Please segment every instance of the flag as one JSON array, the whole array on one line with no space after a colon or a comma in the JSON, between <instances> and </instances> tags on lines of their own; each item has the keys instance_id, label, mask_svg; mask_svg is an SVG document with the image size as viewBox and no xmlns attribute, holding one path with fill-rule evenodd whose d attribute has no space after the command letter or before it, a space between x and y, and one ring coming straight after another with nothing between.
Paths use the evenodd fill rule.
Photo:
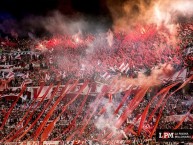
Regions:
<instances>
[{"instance_id":1,"label":"flag","mask_svg":"<svg viewBox=\"0 0 193 145\"><path fill-rule=\"evenodd\" d=\"M114 72L116 72L116 70L112 67L109 68L109 69Z\"/></svg>"},{"instance_id":2,"label":"flag","mask_svg":"<svg viewBox=\"0 0 193 145\"><path fill-rule=\"evenodd\" d=\"M124 62L120 65L120 66L118 70L119 70L123 69L125 65Z\"/></svg>"},{"instance_id":3,"label":"flag","mask_svg":"<svg viewBox=\"0 0 193 145\"><path fill-rule=\"evenodd\" d=\"M103 80L108 80L111 76L108 72L105 72L101 77L105 79Z\"/></svg>"},{"instance_id":4,"label":"flag","mask_svg":"<svg viewBox=\"0 0 193 145\"><path fill-rule=\"evenodd\" d=\"M62 74L62 78L63 80L66 76L65 70Z\"/></svg>"},{"instance_id":5,"label":"flag","mask_svg":"<svg viewBox=\"0 0 193 145\"><path fill-rule=\"evenodd\" d=\"M48 92L45 99L50 99L51 95L52 95L53 89L52 87L49 89L49 86L45 86L42 89L39 87L39 88L34 88L34 94L38 95L37 94L40 91L39 95L37 96L37 99L38 101L41 101L41 100L46 92L48 90ZM48 90L49 89L49 90Z\"/></svg>"},{"instance_id":6,"label":"flag","mask_svg":"<svg viewBox=\"0 0 193 145\"><path fill-rule=\"evenodd\" d=\"M45 78L45 82L49 81L51 77L50 76L48 73L46 73Z\"/></svg>"},{"instance_id":7,"label":"flag","mask_svg":"<svg viewBox=\"0 0 193 145\"><path fill-rule=\"evenodd\" d=\"M30 79L26 79L22 82L21 87L22 88L26 85L32 83L32 80Z\"/></svg>"},{"instance_id":8,"label":"flag","mask_svg":"<svg viewBox=\"0 0 193 145\"><path fill-rule=\"evenodd\" d=\"M23 99L21 100L26 100L27 99L27 95L25 94L26 95L21 95L20 99L21 98Z\"/></svg>"},{"instance_id":9,"label":"flag","mask_svg":"<svg viewBox=\"0 0 193 145\"><path fill-rule=\"evenodd\" d=\"M130 68L129 65L128 66L125 71L127 73L128 72Z\"/></svg>"},{"instance_id":10,"label":"flag","mask_svg":"<svg viewBox=\"0 0 193 145\"><path fill-rule=\"evenodd\" d=\"M6 57L5 54L2 58L2 62L5 62L6 61Z\"/></svg>"},{"instance_id":11,"label":"flag","mask_svg":"<svg viewBox=\"0 0 193 145\"><path fill-rule=\"evenodd\" d=\"M21 61L21 55L19 54L18 53L15 57L15 59L20 59Z\"/></svg>"},{"instance_id":12,"label":"flag","mask_svg":"<svg viewBox=\"0 0 193 145\"><path fill-rule=\"evenodd\" d=\"M10 71L7 75L6 78L9 79L13 79L14 77L14 73Z\"/></svg>"},{"instance_id":13,"label":"flag","mask_svg":"<svg viewBox=\"0 0 193 145\"><path fill-rule=\"evenodd\" d=\"M28 79L29 77L29 72L27 72L26 76L25 74L25 79Z\"/></svg>"},{"instance_id":14,"label":"flag","mask_svg":"<svg viewBox=\"0 0 193 145\"><path fill-rule=\"evenodd\" d=\"M127 69L129 65L128 63L123 67L122 67L120 71L123 73L123 71L127 70Z\"/></svg>"},{"instance_id":15,"label":"flag","mask_svg":"<svg viewBox=\"0 0 193 145\"><path fill-rule=\"evenodd\" d=\"M49 63L52 64L53 64L53 58L51 56L49 59Z\"/></svg>"}]
</instances>

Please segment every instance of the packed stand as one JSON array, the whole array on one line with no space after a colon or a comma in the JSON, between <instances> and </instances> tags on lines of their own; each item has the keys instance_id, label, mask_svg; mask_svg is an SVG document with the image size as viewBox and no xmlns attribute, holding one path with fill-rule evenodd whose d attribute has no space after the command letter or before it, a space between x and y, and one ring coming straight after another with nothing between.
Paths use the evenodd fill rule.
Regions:
<instances>
[{"instance_id":1,"label":"packed stand","mask_svg":"<svg viewBox=\"0 0 193 145\"><path fill-rule=\"evenodd\" d=\"M12 94L18 94L21 90L20 88L13 91L11 87L21 87L23 83L27 83L27 87L39 86L41 82L45 82L46 87L51 84L57 85L60 81L64 85L69 79L82 79L83 83L86 79L93 81L104 76L104 74L108 72L111 77L118 74L124 75L131 78L136 77L138 72L144 69L149 70L157 65L165 63L171 63L176 70L180 69L182 65L181 56L176 56L176 51L171 49L172 46L166 43L166 38L155 30L145 34L137 35L129 35L122 33L114 34L114 43L110 46L106 40L106 34L98 35L94 36L90 35L86 38L76 36L81 40L70 41L69 37L55 38L57 40L65 40L65 47L64 43L44 44L40 41L37 45L30 41L28 41L20 46L26 46L24 47L2 47L3 49L1 53L1 70L0 74L1 80L1 85L4 87L1 91L1 95ZM57 139L61 140L65 140L75 132L79 133L79 129L84 126L84 118L87 114L87 110L91 107L91 103L94 101L96 96L89 96L83 108L83 110L78 116L75 122L72 122L82 101L85 96L83 94L69 106L56 123L54 129L50 135L48 140L53 140ZM191 95L183 95L180 91L175 95L170 97L165 108L160 122L158 128L173 128L176 124L176 122L166 122L165 117L172 115L180 115L186 113L190 107L182 103L185 100L192 100ZM0 140L7 136L11 137L16 126L22 119L34 99L28 96L25 100L21 99L18 101L16 106L13 110L4 128L0 132ZM31 140L33 138L34 132L43 121L44 118L59 96L55 96L46 109L45 107L49 100L44 100L37 108L38 100L31 106L37 110L28 110L32 113L34 111L33 115L26 125L27 119L20 127L28 127L33 124L33 123L41 112L44 111L40 118L31 130L17 141ZM100 114L98 114L90 120L81 136L72 136L73 139L87 139L94 140L98 137L104 138L105 132L101 129L97 128L96 123L100 116ZM143 111L151 99L152 95L146 94L145 99L127 120L123 125L121 129L131 124L136 116ZM0 104L1 108L0 113L0 126L3 122L3 119L14 101L8 100L4 97L0 97ZM61 112L61 108L71 100L73 96L67 95L59 104L55 110L49 121L50 124ZM140 140L140 143L145 142L145 132L142 132L142 136L137 137L129 133L123 139ZM110 107L112 110L116 108L121 99L124 95L123 91L120 95L114 95L113 101L119 102ZM189 129L193 127L191 122L187 121L180 127ZM151 130L157 114L156 114L147 128ZM100 112L101 108L107 104L100 104L100 106L96 112ZM127 103L134 97L134 93L127 99ZM64 130L70 126L72 127L64 133ZM137 125L134 124L134 130L137 131ZM126 103L122 106L122 109L126 108ZM43 47L38 45L42 43ZM119 111L117 118L121 113ZM150 107L150 111L154 110ZM138 39L142 40L139 43ZM158 52L155 54L155 50Z\"/></svg>"}]
</instances>

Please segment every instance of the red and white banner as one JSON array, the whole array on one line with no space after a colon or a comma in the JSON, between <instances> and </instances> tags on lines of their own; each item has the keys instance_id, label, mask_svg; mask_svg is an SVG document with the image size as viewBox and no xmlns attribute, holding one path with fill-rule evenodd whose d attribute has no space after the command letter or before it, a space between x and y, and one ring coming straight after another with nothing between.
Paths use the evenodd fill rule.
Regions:
<instances>
[{"instance_id":1,"label":"red and white banner","mask_svg":"<svg viewBox=\"0 0 193 145\"><path fill-rule=\"evenodd\" d=\"M182 115L175 115L167 116L165 119L166 122L179 122L186 114ZM185 121L185 122L189 120L188 116L184 121ZM192 117L193 117L193 114L188 115Z\"/></svg>"},{"instance_id":2,"label":"red and white banner","mask_svg":"<svg viewBox=\"0 0 193 145\"><path fill-rule=\"evenodd\" d=\"M44 140L43 145L64 145L64 143L60 141L45 141Z\"/></svg>"},{"instance_id":3,"label":"red and white banner","mask_svg":"<svg viewBox=\"0 0 193 145\"><path fill-rule=\"evenodd\" d=\"M44 94L44 95L49 87L49 86L44 86L40 93L39 96L37 96L38 97L37 100L41 100ZM48 92L48 94L47 94L45 99L49 99L52 93L53 90L53 88L50 89ZM33 89L34 92L34 94L37 94L38 91L39 91L40 87L36 88ZM35 95L36 96L36 95Z\"/></svg>"},{"instance_id":4,"label":"red and white banner","mask_svg":"<svg viewBox=\"0 0 193 145\"><path fill-rule=\"evenodd\" d=\"M18 53L15 57L15 59L21 59L21 55L19 54Z\"/></svg>"},{"instance_id":5,"label":"red and white banner","mask_svg":"<svg viewBox=\"0 0 193 145\"><path fill-rule=\"evenodd\" d=\"M108 80L111 76L108 72L106 72L102 75L100 76L103 78L105 79L103 80Z\"/></svg>"},{"instance_id":6,"label":"red and white banner","mask_svg":"<svg viewBox=\"0 0 193 145\"><path fill-rule=\"evenodd\" d=\"M22 89L25 85L30 84L32 83L32 79L26 79L22 82L21 87Z\"/></svg>"},{"instance_id":7,"label":"red and white banner","mask_svg":"<svg viewBox=\"0 0 193 145\"><path fill-rule=\"evenodd\" d=\"M13 72L9 72L6 77L8 79L13 79L14 77L14 73Z\"/></svg>"},{"instance_id":8,"label":"red and white banner","mask_svg":"<svg viewBox=\"0 0 193 145\"><path fill-rule=\"evenodd\" d=\"M100 92L101 92L101 90L104 85L105 84L99 83L94 83L90 84L90 86L85 86L87 87L83 90L82 94L86 94L88 91L89 87L91 87L91 90L90 95L94 95ZM36 86L38 87L27 87L27 90L31 95L30 99L31 98L32 99L37 95L38 91L40 88L40 86ZM44 86L40 94L39 95L37 100L41 100L42 96L44 95L46 91L49 87L50 86ZM69 93L73 94L76 94L77 92L83 84L84 83L79 83L76 87L76 88ZM62 89L66 86L65 85L61 85L58 90L56 94L56 96L62 95L61 94ZM54 85L54 87L50 89L45 99L49 99L55 87ZM21 84L27 83L25 84L29 84L31 80L29 79L26 79L26 82L25 82ZM19 88L22 88L20 87L11 87L12 90L15 91ZM69 85L68 88L69 89L71 85ZM6 95L9 96L11 95ZM29 80L29 82L27 81Z\"/></svg>"},{"instance_id":9,"label":"red and white banner","mask_svg":"<svg viewBox=\"0 0 193 145\"><path fill-rule=\"evenodd\" d=\"M18 145L18 142L13 142L1 143L0 141L0 144L5 145Z\"/></svg>"},{"instance_id":10,"label":"red and white banner","mask_svg":"<svg viewBox=\"0 0 193 145\"><path fill-rule=\"evenodd\" d=\"M17 145L28 145L27 142L18 142ZM38 143L38 145L39 145L39 144Z\"/></svg>"},{"instance_id":11,"label":"red and white banner","mask_svg":"<svg viewBox=\"0 0 193 145\"><path fill-rule=\"evenodd\" d=\"M29 141L28 140L27 145L39 145L39 141Z\"/></svg>"},{"instance_id":12,"label":"red and white banner","mask_svg":"<svg viewBox=\"0 0 193 145\"><path fill-rule=\"evenodd\" d=\"M39 141L28 141L24 142L7 142L2 145L39 145Z\"/></svg>"}]
</instances>

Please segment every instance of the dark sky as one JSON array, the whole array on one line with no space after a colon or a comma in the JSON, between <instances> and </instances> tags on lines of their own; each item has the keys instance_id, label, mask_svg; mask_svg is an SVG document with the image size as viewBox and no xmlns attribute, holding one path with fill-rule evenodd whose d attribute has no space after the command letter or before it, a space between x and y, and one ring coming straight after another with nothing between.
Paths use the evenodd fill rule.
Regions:
<instances>
[{"instance_id":1,"label":"dark sky","mask_svg":"<svg viewBox=\"0 0 193 145\"><path fill-rule=\"evenodd\" d=\"M105 27L103 28L108 29L112 24L112 19L108 8L106 2L106 0L0 0L0 36L6 36L10 34L12 30L10 29L12 29L20 35L18 36L24 35L24 36L33 29L33 33L43 36L45 31L46 32L44 26L40 25L35 27L31 25L26 25L23 21L29 21L30 16L41 16L46 17L53 14L51 13L57 11L58 11L63 15L71 19L75 18L79 18L83 16L86 21L91 24L88 29L88 31L92 30L94 31L98 29L101 25ZM34 20L30 20L31 23ZM13 21L9 20L14 20L14 23Z\"/></svg>"},{"instance_id":2,"label":"dark sky","mask_svg":"<svg viewBox=\"0 0 193 145\"><path fill-rule=\"evenodd\" d=\"M22 18L29 14L38 15L45 15L49 12L55 10L57 10L61 12L62 14L71 16L72 15L79 13L86 15L97 16L109 16L109 12L105 0L0 0L0 11L2 12L9 13L15 17L16 18Z\"/></svg>"}]
</instances>

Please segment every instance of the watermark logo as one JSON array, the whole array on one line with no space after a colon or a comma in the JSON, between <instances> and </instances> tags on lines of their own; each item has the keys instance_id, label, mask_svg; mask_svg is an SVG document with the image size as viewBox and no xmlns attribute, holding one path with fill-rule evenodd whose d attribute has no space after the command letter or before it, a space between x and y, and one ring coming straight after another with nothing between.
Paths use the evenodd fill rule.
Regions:
<instances>
[{"instance_id":1,"label":"watermark logo","mask_svg":"<svg viewBox=\"0 0 193 145\"><path fill-rule=\"evenodd\" d=\"M159 138L163 139L174 138L174 133L173 132L169 133L171 132L162 132L164 133L160 132L159 134Z\"/></svg>"},{"instance_id":2,"label":"watermark logo","mask_svg":"<svg viewBox=\"0 0 193 145\"><path fill-rule=\"evenodd\" d=\"M175 130L163 129L157 129L156 132L156 141L168 142L175 141L189 141L193 142L193 130L191 129L179 129Z\"/></svg>"}]
</instances>

